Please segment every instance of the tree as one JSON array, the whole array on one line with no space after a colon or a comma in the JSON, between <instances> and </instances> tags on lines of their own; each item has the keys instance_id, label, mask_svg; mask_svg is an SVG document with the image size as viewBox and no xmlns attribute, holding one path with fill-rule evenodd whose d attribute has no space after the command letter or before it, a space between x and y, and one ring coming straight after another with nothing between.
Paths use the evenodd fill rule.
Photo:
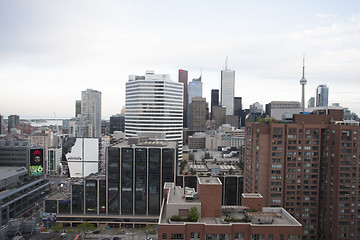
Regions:
<instances>
[{"instance_id":1,"label":"tree","mask_svg":"<svg viewBox=\"0 0 360 240\"><path fill-rule=\"evenodd\" d=\"M63 228L62 224L58 224L54 226L53 229L54 232L58 232L58 233L62 231L62 226Z\"/></svg>"},{"instance_id":2,"label":"tree","mask_svg":"<svg viewBox=\"0 0 360 240\"><path fill-rule=\"evenodd\" d=\"M191 222L195 222L198 221L199 217L199 213L196 207L192 207L189 212L188 217L188 218Z\"/></svg>"},{"instance_id":3,"label":"tree","mask_svg":"<svg viewBox=\"0 0 360 240\"><path fill-rule=\"evenodd\" d=\"M189 172L193 175L195 176L196 175L196 171L192 168L190 168Z\"/></svg>"},{"instance_id":4,"label":"tree","mask_svg":"<svg viewBox=\"0 0 360 240\"><path fill-rule=\"evenodd\" d=\"M78 228L81 232L82 231L86 233L84 234L86 238L86 234L88 231L92 231L96 229L94 225L85 221L83 222L77 226L77 230Z\"/></svg>"},{"instance_id":5,"label":"tree","mask_svg":"<svg viewBox=\"0 0 360 240\"><path fill-rule=\"evenodd\" d=\"M151 234L155 233L156 231L154 227L155 226L149 225L140 229L145 233L146 237L147 239L148 237L148 235Z\"/></svg>"}]
</instances>

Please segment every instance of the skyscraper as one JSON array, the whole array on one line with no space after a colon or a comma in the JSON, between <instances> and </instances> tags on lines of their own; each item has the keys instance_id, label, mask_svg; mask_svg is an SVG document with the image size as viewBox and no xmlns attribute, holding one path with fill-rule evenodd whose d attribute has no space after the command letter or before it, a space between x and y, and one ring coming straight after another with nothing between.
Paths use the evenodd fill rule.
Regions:
<instances>
[{"instance_id":1,"label":"skyscraper","mask_svg":"<svg viewBox=\"0 0 360 240\"><path fill-rule=\"evenodd\" d=\"M235 81L235 71L227 68L227 58L226 60L225 69L221 71L221 105L226 107L226 115L234 115L234 101Z\"/></svg>"},{"instance_id":2,"label":"skyscraper","mask_svg":"<svg viewBox=\"0 0 360 240\"><path fill-rule=\"evenodd\" d=\"M183 83L183 127L186 128L188 127L188 71L186 70L180 69L179 72L179 77L178 81L182 83Z\"/></svg>"},{"instance_id":3,"label":"skyscraper","mask_svg":"<svg viewBox=\"0 0 360 240\"><path fill-rule=\"evenodd\" d=\"M234 100L234 115L239 116L241 115L242 107L242 98L240 97L235 97Z\"/></svg>"},{"instance_id":4,"label":"skyscraper","mask_svg":"<svg viewBox=\"0 0 360 240\"><path fill-rule=\"evenodd\" d=\"M192 99L195 97L202 97L202 84L201 79L202 81L202 76L198 77L200 78L195 78L191 81L193 82L189 82L188 87L188 126L191 130L192 128L191 124L192 122L192 115L191 117L192 111Z\"/></svg>"},{"instance_id":5,"label":"skyscraper","mask_svg":"<svg viewBox=\"0 0 360 240\"><path fill-rule=\"evenodd\" d=\"M194 97L192 100L192 104L191 108L192 112L191 115L192 117L191 122L191 126L192 126L191 130L196 131L205 131L206 129L206 117L208 113L207 110L207 106L206 99L201 97Z\"/></svg>"},{"instance_id":6,"label":"skyscraper","mask_svg":"<svg viewBox=\"0 0 360 240\"><path fill-rule=\"evenodd\" d=\"M302 112L306 111L305 110L305 86L307 82L307 80L305 78L305 60L303 57L303 66L302 77L300 81L300 83L302 86L302 95L301 104Z\"/></svg>"},{"instance_id":7,"label":"skyscraper","mask_svg":"<svg viewBox=\"0 0 360 240\"><path fill-rule=\"evenodd\" d=\"M147 71L145 76L138 76L130 75L129 80L126 84L126 98L125 129L126 137L145 136L159 140L176 140L179 144L179 160L182 160L182 153L183 113L183 83L175 82L170 79L170 75L166 74L156 74L152 71Z\"/></svg>"},{"instance_id":8,"label":"skyscraper","mask_svg":"<svg viewBox=\"0 0 360 240\"><path fill-rule=\"evenodd\" d=\"M328 85L322 84L318 86L316 90L316 107L327 106L328 106L328 94L329 90L327 86Z\"/></svg>"},{"instance_id":9,"label":"skyscraper","mask_svg":"<svg viewBox=\"0 0 360 240\"><path fill-rule=\"evenodd\" d=\"M219 106L219 90L217 89L212 89L211 92L211 119L213 119L213 107L215 106Z\"/></svg>"},{"instance_id":10,"label":"skyscraper","mask_svg":"<svg viewBox=\"0 0 360 240\"><path fill-rule=\"evenodd\" d=\"M84 91L82 91L81 104L81 120L86 122L87 121L91 129L88 130L88 137L94 137L98 138L101 137L101 92L92 89L88 89Z\"/></svg>"},{"instance_id":11,"label":"skyscraper","mask_svg":"<svg viewBox=\"0 0 360 240\"><path fill-rule=\"evenodd\" d=\"M75 117L80 117L81 115L81 100L76 100L75 105Z\"/></svg>"}]
</instances>

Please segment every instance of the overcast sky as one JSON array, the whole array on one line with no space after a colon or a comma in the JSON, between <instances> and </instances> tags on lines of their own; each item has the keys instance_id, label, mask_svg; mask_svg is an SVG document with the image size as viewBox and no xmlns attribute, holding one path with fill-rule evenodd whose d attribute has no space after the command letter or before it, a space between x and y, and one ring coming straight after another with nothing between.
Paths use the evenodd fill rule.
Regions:
<instances>
[{"instance_id":1,"label":"overcast sky","mask_svg":"<svg viewBox=\"0 0 360 240\"><path fill-rule=\"evenodd\" d=\"M306 101L315 94L316 87L321 84L327 84L329 88L329 104L339 103L360 115L360 1L306 1L238 1L185 0L179 1L141 1L133 0L125 1L63 0L59 1L37 0L0 0L0 113L6 117L11 114L18 114L21 118L40 117L55 117L62 118L74 116L75 100L81 99L81 91L91 88L102 92L102 118L107 119L112 115L120 112L125 103L125 83L130 75L144 75L146 70L153 70L157 73L170 74L174 81L178 81L178 69L188 69L190 79L199 77L202 69L203 81L203 95L209 103L211 89L220 89L220 72L228 55L228 67L236 71L235 96L243 97L243 108L249 108L250 103L259 102L264 105L273 100L301 101L301 91L302 59L305 52L305 75L308 81L306 87Z\"/></svg>"}]
</instances>

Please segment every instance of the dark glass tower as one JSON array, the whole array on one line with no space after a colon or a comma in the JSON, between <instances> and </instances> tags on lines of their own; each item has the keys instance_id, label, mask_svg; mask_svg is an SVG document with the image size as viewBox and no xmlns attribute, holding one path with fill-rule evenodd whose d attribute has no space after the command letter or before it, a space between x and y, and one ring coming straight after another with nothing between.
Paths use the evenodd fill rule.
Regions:
<instances>
[{"instance_id":1,"label":"dark glass tower","mask_svg":"<svg viewBox=\"0 0 360 240\"><path fill-rule=\"evenodd\" d=\"M213 117L213 107L215 106L219 106L219 90L217 89L212 89L211 92L211 120Z\"/></svg>"},{"instance_id":2,"label":"dark glass tower","mask_svg":"<svg viewBox=\"0 0 360 240\"><path fill-rule=\"evenodd\" d=\"M145 216L146 215L158 215L160 211L160 207L162 198L162 190L165 182L175 182L176 157L177 141L165 142L158 142L143 142L136 144L128 144L128 142L123 142L108 148L107 158L108 199L108 214Z\"/></svg>"}]
</instances>

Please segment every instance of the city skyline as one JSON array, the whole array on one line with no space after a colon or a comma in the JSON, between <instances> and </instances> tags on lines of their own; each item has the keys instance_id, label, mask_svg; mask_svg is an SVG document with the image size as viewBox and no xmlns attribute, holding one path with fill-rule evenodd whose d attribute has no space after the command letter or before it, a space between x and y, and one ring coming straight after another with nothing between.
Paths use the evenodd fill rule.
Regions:
<instances>
[{"instance_id":1,"label":"city skyline","mask_svg":"<svg viewBox=\"0 0 360 240\"><path fill-rule=\"evenodd\" d=\"M141 74L147 70L168 74L174 82L178 81L178 69L188 70L189 80L202 74L203 96L210 103L211 89L220 89L221 73L227 55L229 60L228 67L235 70L235 97L242 97L244 109L256 101L264 105L272 101L301 101L301 87L298 82L302 74L302 58L305 51L306 82L305 100L315 96L316 86L326 84L329 88L329 104L338 103L356 113L360 113L360 98L357 93L360 89L359 79L360 45L360 3L351 0L345 3L327 1L290 3L285 1L248 3L233 1L218 3L182 1L179 5L164 1L153 3L142 1L106 1L63 1L59 2L37 1L16 2L4 0L0 2L0 76L2 86L0 114L5 117L14 113L22 118L48 117L69 118L74 116L74 101L80 98L80 91L90 88L102 92L102 118L107 119L114 114L120 113L125 103L125 84L130 74Z\"/></svg>"}]
</instances>

